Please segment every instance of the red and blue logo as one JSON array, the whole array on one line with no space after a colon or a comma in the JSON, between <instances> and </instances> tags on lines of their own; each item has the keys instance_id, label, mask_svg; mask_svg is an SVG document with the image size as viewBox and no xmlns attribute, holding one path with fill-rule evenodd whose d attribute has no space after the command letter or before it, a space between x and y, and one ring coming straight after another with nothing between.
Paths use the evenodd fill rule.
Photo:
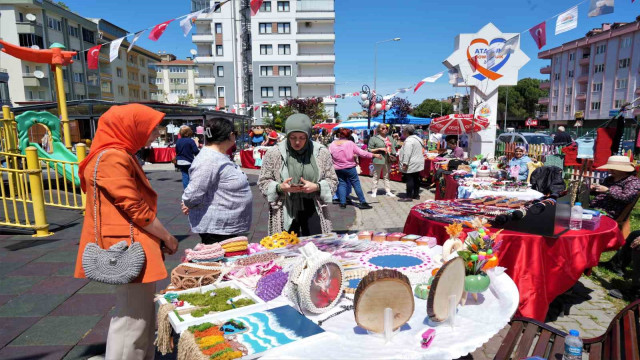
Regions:
<instances>
[{"instance_id":1,"label":"red and blue logo","mask_svg":"<svg viewBox=\"0 0 640 360\"><path fill-rule=\"evenodd\" d=\"M486 80L484 79L496 80L504 76L497 72L506 64L510 57L510 53L503 50L506 42L505 38L496 38L490 41L490 42L482 38L477 38L472 40L467 49L467 56L468 60L475 72L479 73L472 76L481 81ZM494 56L494 62L491 66L487 66L490 55ZM489 54L490 50L488 50L493 47L495 49L493 54ZM496 48L496 44L499 44L502 43L502 47Z\"/></svg>"}]
</instances>

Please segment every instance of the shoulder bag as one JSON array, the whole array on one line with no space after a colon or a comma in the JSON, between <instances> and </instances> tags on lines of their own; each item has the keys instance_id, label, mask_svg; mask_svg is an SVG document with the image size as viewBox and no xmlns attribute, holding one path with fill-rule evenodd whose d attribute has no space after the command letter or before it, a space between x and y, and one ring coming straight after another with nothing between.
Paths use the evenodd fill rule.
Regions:
<instances>
[{"instance_id":1,"label":"shoulder bag","mask_svg":"<svg viewBox=\"0 0 640 360\"><path fill-rule=\"evenodd\" d=\"M144 251L140 243L134 241L132 220L129 220L131 245L124 240L112 246L108 249L103 249L99 246L98 239L98 198L97 172L99 163L101 158L107 150L99 154L95 164L93 176L94 192L93 190L94 210L94 230L95 242L87 244L84 250L82 258L82 264L85 275L90 280L116 285L126 284L131 282L138 277L146 260Z\"/></svg>"}]
</instances>

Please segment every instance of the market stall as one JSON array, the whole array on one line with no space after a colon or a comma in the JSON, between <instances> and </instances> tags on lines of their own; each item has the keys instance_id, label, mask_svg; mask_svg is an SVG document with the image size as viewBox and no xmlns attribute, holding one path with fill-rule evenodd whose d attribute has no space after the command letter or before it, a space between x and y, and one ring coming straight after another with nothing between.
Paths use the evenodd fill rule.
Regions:
<instances>
[{"instance_id":1,"label":"market stall","mask_svg":"<svg viewBox=\"0 0 640 360\"><path fill-rule=\"evenodd\" d=\"M240 151L241 167L251 169L261 169L262 159L264 155L268 149L267 147L257 147L253 148L247 149Z\"/></svg>"},{"instance_id":2,"label":"market stall","mask_svg":"<svg viewBox=\"0 0 640 360\"><path fill-rule=\"evenodd\" d=\"M541 198L545 195L530 188L529 184L525 182L520 183L497 181L493 178L466 178L458 181L457 198L464 199L473 199L490 196L496 197L501 196L512 198L517 198L523 200L532 200Z\"/></svg>"},{"instance_id":3,"label":"market stall","mask_svg":"<svg viewBox=\"0 0 640 360\"><path fill-rule=\"evenodd\" d=\"M434 159L425 158L425 163L424 170L420 172L421 178L428 183L433 181L433 176L437 165ZM370 166L372 164L372 160L367 158L359 157L359 162L361 170L361 175L368 176L372 176ZM390 180L392 181L403 182L402 174L399 170L398 162L392 163L392 168L390 172Z\"/></svg>"},{"instance_id":4,"label":"market stall","mask_svg":"<svg viewBox=\"0 0 640 360\"><path fill-rule=\"evenodd\" d=\"M153 163L166 163L171 162L176 155L176 151L175 147L150 147L146 161Z\"/></svg>"}]
</instances>

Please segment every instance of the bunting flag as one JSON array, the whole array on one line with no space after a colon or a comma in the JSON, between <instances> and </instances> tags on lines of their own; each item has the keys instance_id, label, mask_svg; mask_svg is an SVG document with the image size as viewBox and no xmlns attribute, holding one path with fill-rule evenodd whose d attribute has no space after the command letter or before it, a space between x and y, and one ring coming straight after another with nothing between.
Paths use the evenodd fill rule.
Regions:
<instances>
[{"instance_id":1,"label":"bunting flag","mask_svg":"<svg viewBox=\"0 0 640 360\"><path fill-rule=\"evenodd\" d=\"M255 16L258 12L264 0L251 0L250 3L251 12L251 16Z\"/></svg>"},{"instance_id":2,"label":"bunting flag","mask_svg":"<svg viewBox=\"0 0 640 360\"><path fill-rule=\"evenodd\" d=\"M166 21L155 26L153 28L150 32L149 36L148 38L153 41L157 41L162 35L170 23L176 19L172 19L167 21Z\"/></svg>"},{"instance_id":3,"label":"bunting flag","mask_svg":"<svg viewBox=\"0 0 640 360\"><path fill-rule=\"evenodd\" d=\"M102 44L101 44L90 48L87 53L87 65L88 69L92 69L93 70L98 69L99 54L102 46Z\"/></svg>"},{"instance_id":4,"label":"bunting flag","mask_svg":"<svg viewBox=\"0 0 640 360\"><path fill-rule=\"evenodd\" d=\"M181 20L179 24L183 31L183 35L186 37L192 29L193 23L198 16L204 12L204 10L199 11L188 14L185 18Z\"/></svg>"},{"instance_id":5,"label":"bunting flag","mask_svg":"<svg viewBox=\"0 0 640 360\"><path fill-rule=\"evenodd\" d=\"M443 76L443 72L441 72L439 73L423 79L418 83L414 89L414 93L425 83L433 83Z\"/></svg>"},{"instance_id":6,"label":"bunting flag","mask_svg":"<svg viewBox=\"0 0 640 360\"><path fill-rule=\"evenodd\" d=\"M122 37L120 38L115 40L110 43L110 50L109 52L110 62L113 62L118 56L120 47L123 41L126 37Z\"/></svg>"},{"instance_id":7,"label":"bunting flag","mask_svg":"<svg viewBox=\"0 0 640 360\"><path fill-rule=\"evenodd\" d=\"M140 37L145 30L143 30L136 33L135 34L127 50L127 52L130 52L134 45Z\"/></svg>"},{"instance_id":8,"label":"bunting flag","mask_svg":"<svg viewBox=\"0 0 640 360\"><path fill-rule=\"evenodd\" d=\"M474 73L478 67L478 55L475 55L474 57L468 60L470 64L473 71Z\"/></svg>"},{"instance_id":9,"label":"bunting flag","mask_svg":"<svg viewBox=\"0 0 640 360\"><path fill-rule=\"evenodd\" d=\"M508 53L510 54L515 52L516 49L519 42L519 39L520 35L516 35L506 41L503 48L503 53L506 55Z\"/></svg>"},{"instance_id":10,"label":"bunting flag","mask_svg":"<svg viewBox=\"0 0 640 360\"><path fill-rule=\"evenodd\" d=\"M555 35L557 35L576 28L578 24L578 6L574 6L574 7L559 15L556 22Z\"/></svg>"},{"instance_id":11,"label":"bunting flag","mask_svg":"<svg viewBox=\"0 0 640 360\"><path fill-rule=\"evenodd\" d=\"M588 16L591 17L602 16L600 15L610 14L614 12L614 0L591 0L588 12Z\"/></svg>"},{"instance_id":12,"label":"bunting flag","mask_svg":"<svg viewBox=\"0 0 640 360\"><path fill-rule=\"evenodd\" d=\"M254 112L258 111L259 107L258 105L255 105L253 109L254 109Z\"/></svg>"},{"instance_id":13,"label":"bunting flag","mask_svg":"<svg viewBox=\"0 0 640 360\"><path fill-rule=\"evenodd\" d=\"M538 47L538 49L540 49L546 45L546 22L543 21L543 22L529 29L529 31L531 35L536 43Z\"/></svg>"}]
</instances>

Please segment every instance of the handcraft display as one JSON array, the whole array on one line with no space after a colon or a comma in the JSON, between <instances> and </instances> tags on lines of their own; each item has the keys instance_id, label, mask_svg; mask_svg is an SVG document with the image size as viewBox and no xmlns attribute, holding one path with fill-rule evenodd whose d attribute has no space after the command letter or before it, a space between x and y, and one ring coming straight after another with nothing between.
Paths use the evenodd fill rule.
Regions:
<instances>
[{"instance_id":1,"label":"handcraft display","mask_svg":"<svg viewBox=\"0 0 640 360\"><path fill-rule=\"evenodd\" d=\"M427 314L430 319L437 322L445 321L449 317L450 303L458 304L462 298L464 290L465 270L463 258L457 257L444 264L434 276L429 293L427 301ZM450 300L450 296L456 297L453 302Z\"/></svg>"}]
</instances>

